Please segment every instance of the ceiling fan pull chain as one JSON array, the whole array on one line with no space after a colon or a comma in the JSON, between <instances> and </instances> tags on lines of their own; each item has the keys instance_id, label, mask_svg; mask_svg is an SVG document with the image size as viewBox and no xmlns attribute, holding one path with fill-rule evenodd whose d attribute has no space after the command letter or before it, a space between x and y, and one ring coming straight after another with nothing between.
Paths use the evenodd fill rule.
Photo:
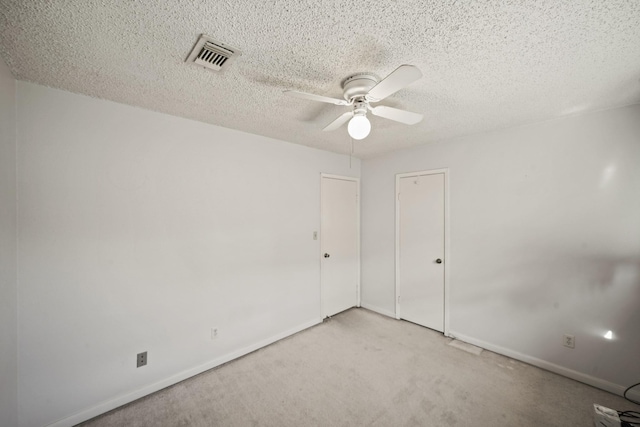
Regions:
<instances>
[{"instance_id":1,"label":"ceiling fan pull chain","mask_svg":"<svg viewBox=\"0 0 640 427\"><path fill-rule=\"evenodd\" d=\"M349 166L351 170L352 167L352 160L354 149L354 141L352 137L350 136L351 144L350 156L349 158L350 162Z\"/></svg>"}]
</instances>

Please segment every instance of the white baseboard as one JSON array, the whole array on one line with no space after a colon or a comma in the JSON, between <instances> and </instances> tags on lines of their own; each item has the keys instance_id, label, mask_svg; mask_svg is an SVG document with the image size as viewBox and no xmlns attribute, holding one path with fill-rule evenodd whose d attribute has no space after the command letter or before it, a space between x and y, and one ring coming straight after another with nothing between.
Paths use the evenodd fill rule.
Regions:
<instances>
[{"instance_id":1,"label":"white baseboard","mask_svg":"<svg viewBox=\"0 0 640 427\"><path fill-rule=\"evenodd\" d=\"M119 396L48 425L48 427L70 427L165 388L252 352L315 325L322 323L322 319L316 319L246 347L230 353L193 368L184 371L165 379L126 394ZM450 331L449 336L485 349L538 367L621 396L627 387L616 384L533 357L452 331ZM361 307L395 319L395 313L362 302ZM628 395L635 400L640 400L640 392L634 390Z\"/></svg>"},{"instance_id":2,"label":"white baseboard","mask_svg":"<svg viewBox=\"0 0 640 427\"><path fill-rule=\"evenodd\" d=\"M316 325L322 323L322 319L316 319L261 341L257 343L235 351L210 361L206 363L184 371L165 379L126 394L119 396L48 425L48 427L70 427L87 420L148 395L223 364L252 352L308 328Z\"/></svg>"},{"instance_id":3,"label":"white baseboard","mask_svg":"<svg viewBox=\"0 0 640 427\"><path fill-rule=\"evenodd\" d=\"M622 396L626 387L595 377L528 355L515 351L458 333L454 331L450 331L449 336L459 340L482 348L529 364L569 378L586 384L612 393L617 395ZM631 391L628 395L635 400L638 400L640 392Z\"/></svg>"},{"instance_id":4,"label":"white baseboard","mask_svg":"<svg viewBox=\"0 0 640 427\"><path fill-rule=\"evenodd\" d=\"M369 304L363 303L361 303L361 307L366 309L395 319L396 317L395 313Z\"/></svg>"}]
</instances>

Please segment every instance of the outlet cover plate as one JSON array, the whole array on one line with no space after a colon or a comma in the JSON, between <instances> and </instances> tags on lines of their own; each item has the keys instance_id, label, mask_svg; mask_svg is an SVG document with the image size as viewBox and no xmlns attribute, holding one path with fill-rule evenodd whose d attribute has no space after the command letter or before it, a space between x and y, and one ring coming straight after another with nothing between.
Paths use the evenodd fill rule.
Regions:
<instances>
[{"instance_id":1,"label":"outlet cover plate","mask_svg":"<svg viewBox=\"0 0 640 427\"><path fill-rule=\"evenodd\" d=\"M575 348L575 336L566 334L564 336L563 344L565 347L572 348L572 349Z\"/></svg>"},{"instance_id":2,"label":"outlet cover plate","mask_svg":"<svg viewBox=\"0 0 640 427\"><path fill-rule=\"evenodd\" d=\"M147 353L146 351L138 354L137 355L137 367L145 366L147 363Z\"/></svg>"}]
</instances>

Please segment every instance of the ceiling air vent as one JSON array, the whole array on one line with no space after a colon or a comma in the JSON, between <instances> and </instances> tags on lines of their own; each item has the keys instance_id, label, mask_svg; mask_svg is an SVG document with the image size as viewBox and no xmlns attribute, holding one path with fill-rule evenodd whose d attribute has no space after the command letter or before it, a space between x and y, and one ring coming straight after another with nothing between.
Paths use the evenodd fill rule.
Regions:
<instances>
[{"instance_id":1,"label":"ceiling air vent","mask_svg":"<svg viewBox=\"0 0 640 427\"><path fill-rule=\"evenodd\" d=\"M201 66L214 71L222 71L230 65L236 57L241 55L241 52L223 43L216 41L205 35L201 35L188 57L186 62Z\"/></svg>"}]
</instances>

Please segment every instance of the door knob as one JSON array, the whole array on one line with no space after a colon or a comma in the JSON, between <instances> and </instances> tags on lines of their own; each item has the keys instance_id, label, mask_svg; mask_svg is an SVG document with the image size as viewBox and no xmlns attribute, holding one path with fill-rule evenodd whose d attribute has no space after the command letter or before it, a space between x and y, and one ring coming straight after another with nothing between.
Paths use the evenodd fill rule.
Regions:
<instances>
[{"instance_id":1,"label":"door knob","mask_svg":"<svg viewBox=\"0 0 640 427\"><path fill-rule=\"evenodd\" d=\"M443 263L442 262L442 261L439 257L435 262L439 264Z\"/></svg>"},{"instance_id":2,"label":"door knob","mask_svg":"<svg viewBox=\"0 0 640 427\"><path fill-rule=\"evenodd\" d=\"M326 253L324 254L324 258L329 258L330 256L330 254Z\"/></svg>"}]
</instances>

